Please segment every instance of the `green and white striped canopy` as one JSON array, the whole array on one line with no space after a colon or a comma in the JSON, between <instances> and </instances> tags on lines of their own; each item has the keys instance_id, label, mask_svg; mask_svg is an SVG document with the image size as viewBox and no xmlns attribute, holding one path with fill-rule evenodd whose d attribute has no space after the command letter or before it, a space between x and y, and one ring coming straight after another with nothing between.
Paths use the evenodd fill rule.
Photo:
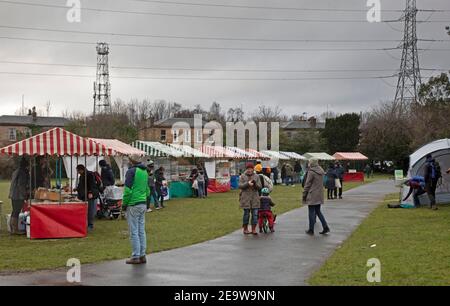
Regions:
<instances>
[{"instance_id":1,"label":"green and white striped canopy","mask_svg":"<svg viewBox=\"0 0 450 306\"><path fill-rule=\"evenodd\" d=\"M138 141L132 142L132 146L139 149L140 150L145 151L148 156L155 157L173 157L178 158L183 156L183 153L176 149L167 145L162 144L158 142Z\"/></svg>"}]
</instances>

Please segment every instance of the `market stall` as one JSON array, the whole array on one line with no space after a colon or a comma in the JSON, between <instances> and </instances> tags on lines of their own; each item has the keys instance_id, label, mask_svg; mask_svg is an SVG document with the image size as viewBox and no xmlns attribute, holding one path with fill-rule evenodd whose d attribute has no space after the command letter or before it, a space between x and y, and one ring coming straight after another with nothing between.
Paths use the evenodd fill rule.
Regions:
<instances>
[{"instance_id":1,"label":"market stall","mask_svg":"<svg viewBox=\"0 0 450 306\"><path fill-rule=\"evenodd\" d=\"M127 144L116 139L106 139L92 138L88 138L96 143L100 144L113 151L113 157L119 169L120 173L120 179L123 183L125 180L125 175L128 169L129 159L128 161L128 156L136 155L145 156L147 153Z\"/></svg>"},{"instance_id":2,"label":"market stall","mask_svg":"<svg viewBox=\"0 0 450 306\"><path fill-rule=\"evenodd\" d=\"M364 180L364 172L356 170L359 169L357 168L362 169L361 164L358 168L357 166L358 162L367 161L369 157L367 157L362 154L358 152L338 152L333 155L333 156L336 160L341 161L345 161L350 162L348 163L353 162L353 170L352 168L351 170L349 166L346 167L348 168L343 178L344 182L363 182Z\"/></svg>"},{"instance_id":3,"label":"market stall","mask_svg":"<svg viewBox=\"0 0 450 306\"><path fill-rule=\"evenodd\" d=\"M77 200L70 185L64 189L59 185L60 189L52 190L41 187L35 190L30 190L31 195L26 209L29 209L29 231L31 239L72 238L87 237L87 203ZM0 154L6 154L12 156L20 156L28 158L30 162L30 189L31 187L31 170L36 157L50 156L54 156L58 157L57 170L57 177L61 175L62 162L60 157L69 156L76 156L80 158L86 158L90 156L112 155L112 151L102 145L59 128L55 128L39 134L6 147L0 149Z\"/></svg>"},{"instance_id":4,"label":"market stall","mask_svg":"<svg viewBox=\"0 0 450 306\"><path fill-rule=\"evenodd\" d=\"M226 192L231 190L231 170L232 166L231 162L235 159L239 159L243 157L242 156L225 147L215 146L210 146L204 145L200 148L202 152L207 154L216 160L205 162L205 166L208 172L209 177L208 192L211 193Z\"/></svg>"},{"instance_id":5,"label":"market stall","mask_svg":"<svg viewBox=\"0 0 450 306\"><path fill-rule=\"evenodd\" d=\"M180 173L179 160L183 158L183 152L173 146L162 144L158 142L142 141L135 141L130 145L145 152L147 157L153 161L155 165L155 170L161 167L165 168L164 175L168 188L168 194L165 200L169 200L171 198L186 197L187 194L192 192L190 187L187 183L187 177L188 169L183 169Z\"/></svg>"}]
</instances>

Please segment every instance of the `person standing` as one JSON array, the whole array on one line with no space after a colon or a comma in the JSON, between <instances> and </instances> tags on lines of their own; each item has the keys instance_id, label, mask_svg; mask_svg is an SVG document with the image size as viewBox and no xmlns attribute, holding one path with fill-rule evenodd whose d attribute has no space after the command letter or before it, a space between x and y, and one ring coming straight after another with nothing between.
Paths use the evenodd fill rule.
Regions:
<instances>
[{"instance_id":1,"label":"person standing","mask_svg":"<svg viewBox=\"0 0 450 306\"><path fill-rule=\"evenodd\" d=\"M287 162L285 166L286 176L286 185L288 186L290 185L294 187L295 186L293 181L294 173L294 168L288 163Z\"/></svg>"},{"instance_id":2,"label":"person standing","mask_svg":"<svg viewBox=\"0 0 450 306\"><path fill-rule=\"evenodd\" d=\"M198 192L198 198L202 198L202 199L206 198L205 193L205 178L204 173L202 169L199 169L198 174L196 180L197 180Z\"/></svg>"},{"instance_id":3,"label":"person standing","mask_svg":"<svg viewBox=\"0 0 450 306\"><path fill-rule=\"evenodd\" d=\"M334 199L333 193L334 193L336 186L335 181L337 178L336 172L334 168L334 164L331 163L327 171L326 176L325 186L327 190L327 199L330 200Z\"/></svg>"},{"instance_id":4,"label":"person standing","mask_svg":"<svg viewBox=\"0 0 450 306\"><path fill-rule=\"evenodd\" d=\"M240 207L244 210L243 219L243 231L244 235L252 234L257 235L256 229L258 222L258 210L260 207L260 203L259 190L262 188L259 176L254 172L254 167L252 163L248 163L246 166L246 171L240 176L239 183L240 194L239 197L240 203ZM250 214L251 216L252 231L249 233L248 227L250 219Z\"/></svg>"},{"instance_id":5,"label":"person standing","mask_svg":"<svg viewBox=\"0 0 450 306\"><path fill-rule=\"evenodd\" d=\"M339 186L336 186L334 193L334 197L337 199L339 196L339 199L342 199L343 189L343 180L345 171L343 166L338 162L336 162L335 166L335 170L337 178L339 181Z\"/></svg>"},{"instance_id":6,"label":"person standing","mask_svg":"<svg viewBox=\"0 0 450 306\"><path fill-rule=\"evenodd\" d=\"M207 171L204 162L203 165L201 168L202 168L205 182L204 185L205 185L204 192L204 196L207 197L208 195L208 191L209 179Z\"/></svg>"},{"instance_id":7,"label":"person standing","mask_svg":"<svg viewBox=\"0 0 450 306\"><path fill-rule=\"evenodd\" d=\"M12 211L10 219L10 234L15 235L21 234L19 231L19 217L25 202L29 196L29 183L30 185L29 177L30 179L29 172L25 158L22 158L19 163L19 167L13 172L12 177L10 188L9 197L11 199L12 207Z\"/></svg>"},{"instance_id":8,"label":"person standing","mask_svg":"<svg viewBox=\"0 0 450 306\"><path fill-rule=\"evenodd\" d=\"M274 166L276 167L272 167L273 178L274 184L274 185L278 185L278 181L279 177L278 179L279 173L278 166Z\"/></svg>"},{"instance_id":9,"label":"person standing","mask_svg":"<svg viewBox=\"0 0 450 306\"><path fill-rule=\"evenodd\" d=\"M97 212L97 200L99 197L99 191L95 176L93 172L87 170L84 165L79 164L76 168L79 175L80 175L78 185L76 189L78 194L78 198L82 201L87 201L88 205L88 230L91 231L94 229L94 224L95 216Z\"/></svg>"},{"instance_id":10,"label":"person standing","mask_svg":"<svg viewBox=\"0 0 450 306\"><path fill-rule=\"evenodd\" d=\"M286 163L284 163L281 167L281 180L282 184L286 184Z\"/></svg>"},{"instance_id":11,"label":"person standing","mask_svg":"<svg viewBox=\"0 0 450 306\"><path fill-rule=\"evenodd\" d=\"M159 207L161 208L165 208L164 203L164 198L165 196L163 191L164 185L164 181L166 180L164 176L164 171L166 170L162 167L160 167L155 173L155 185L157 196L159 203Z\"/></svg>"},{"instance_id":12,"label":"person standing","mask_svg":"<svg viewBox=\"0 0 450 306\"><path fill-rule=\"evenodd\" d=\"M102 183L104 188L115 185L115 181L114 174L112 168L105 160L101 160L99 163L99 165L101 168L101 175Z\"/></svg>"},{"instance_id":13,"label":"person standing","mask_svg":"<svg viewBox=\"0 0 450 306\"><path fill-rule=\"evenodd\" d=\"M436 192L437 184L442 175L439 164L433 158L431 154L426 155L426 163L424 173L425 185L425 189L429 198L430 202L430 208L434 210L438 210L436 203Z\"/></svg>"},{"instance_id":14,"label":"person standing","mask_svg":"<svg viewBox=\"0 0 450 306\"><path fill-rule=\"evenodd\" d=\"M147 210L147 200L150 195L150 189L148 184L149 180L146 166L140 162L140 156L133 156L129 158L132 166L126 173L125 186L123 198L123 205L126 210L128 224L132 249L132 253L131 258L126 261L126 264L142 264L146 263L146 243L145 218L145 214Z\"/></svg>"},{"instance_id":15,"label":"person standing","mask_svg":"<svg viewBox=\"0 0 450 306\"><path fill-rule=\"evenodd\" d=\"M150 194L148 198L147 205L147 212L151 212L151 201L153 198L154 203L154 207L158 210L160 210L158 197L156 193L155 181L154 164L152 161L149 161L147 167L148 179L148 183L150 191Z\"/></svg>"},{"instance_id":16,"label":"person standing","mask_svg":"<svg viewBox=\"0 0 450 306\"><path fill-rule=\"evenodd\" d=\"M300 181L300 177L302 170L302 169L301 165L299 161L296 161L294 167L294 183L299 183Z\"/></svg>"},{"instance_id":17,"label":"person standing","mask_svg":"<svg viewBox=\"0 0 450 306\"><path fill-rule=\"evenodd\" d=\"M305 233L309 235L314 235L314 228L316 221L316 217L318 217L322 225L323 231L319 233L323 235L330 232L330 229L321 211L321 207L324 203L323 180L325 173L323 169L319 165L317 159L313 159L309 161L309 167L308 171L306 175L306 180L302 199L304 204L308 205L309 215L309 228Z\"/></svg>"}]
</instances>

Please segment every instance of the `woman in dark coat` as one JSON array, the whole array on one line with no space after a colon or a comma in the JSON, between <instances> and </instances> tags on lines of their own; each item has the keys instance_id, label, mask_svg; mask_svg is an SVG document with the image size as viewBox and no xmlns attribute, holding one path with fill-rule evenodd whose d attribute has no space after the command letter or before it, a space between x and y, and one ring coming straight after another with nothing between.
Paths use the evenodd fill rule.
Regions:
<instances>
[{"instance_id":1,"label":"woman in dark coat","mask_svg":"<svg viewBox=\"0 0 450 306\"><path fill-rule=\"evenodd\" d=\"M18 219L21 211L24 204L24 201L28 199L29 193L29 174L27 166L27 163L25 159L20 160L19 168L13 172L10 188L9 197L12 203L12 212L10 220L10 224L11 234L19 234L18 225Z\"/></svg>"},{"instance_id":2,"label":"woman in dark coat","mask_svg":"<svg viewBox=\"0 0 450 306\"><path fill-rule=\"evenodd\" d=\"M335 183L335 179L338 179L337 174L335 169L334 164L330 164L326 174L326 178L325 187L327 190L327 200L334 199L334 191L336 187Z\"/></svg>"}]
</instances>

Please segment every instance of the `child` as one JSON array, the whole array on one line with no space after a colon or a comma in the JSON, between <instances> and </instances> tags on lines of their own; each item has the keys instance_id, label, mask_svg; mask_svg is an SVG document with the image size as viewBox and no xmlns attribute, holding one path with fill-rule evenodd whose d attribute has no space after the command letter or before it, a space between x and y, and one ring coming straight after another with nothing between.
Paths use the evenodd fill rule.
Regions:
<instances>
[{"instance_id":1,"label":"child","mask_svg":"<svg viewBox=\"0 0 450 306\"><path fill-rule=\"evenodd\" d=\"M198 189L198 197L201 198L206 198L205 193L205 178L203 170L200 170L197 176L196 181L197 179Z\"/></svg>"},{"instance_id":2,"label":"child","mask_svg":"<svg viewBox=\"0 0 450 306\"><path fill-rule=\"evenodd\" d=\"M268 188L263 188L261 191L262 196L260 198L260 208L258 214L259 230L261 234L263 230L263 226L264 216L268 219L270 231L273 233L275 231L274 228L274 216L271 210L271 207L275 206L275 205L270 196L269 197L270 192Z\"/></svg>"}]
</instances>

